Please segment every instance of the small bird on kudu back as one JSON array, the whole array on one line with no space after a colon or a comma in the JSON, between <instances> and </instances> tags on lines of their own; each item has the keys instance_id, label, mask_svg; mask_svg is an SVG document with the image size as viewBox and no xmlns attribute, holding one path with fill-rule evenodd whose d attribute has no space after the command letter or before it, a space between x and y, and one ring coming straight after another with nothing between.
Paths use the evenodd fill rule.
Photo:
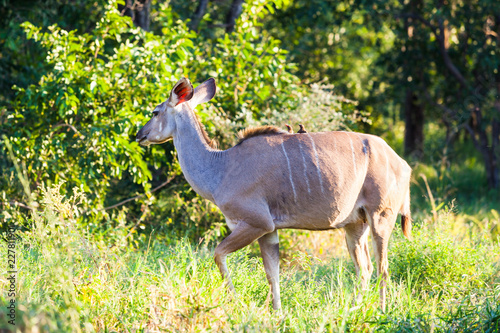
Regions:
<instances>
[{"instance_id":1,"label":"small bird on kudu back","mask_svg":"<svg viewBox=\"0 0 500 333\"><path fill-rule=\"evenodd\" d=\"M307 133L307 131L305 129L304 125L300 124L299 125L299 131L296 133L304 134L302 133ZM288 133L292 134L294 133L292 128L291 125L287 124L285 124L285 125L287 129Z\"/></svg>"}]
</instances>

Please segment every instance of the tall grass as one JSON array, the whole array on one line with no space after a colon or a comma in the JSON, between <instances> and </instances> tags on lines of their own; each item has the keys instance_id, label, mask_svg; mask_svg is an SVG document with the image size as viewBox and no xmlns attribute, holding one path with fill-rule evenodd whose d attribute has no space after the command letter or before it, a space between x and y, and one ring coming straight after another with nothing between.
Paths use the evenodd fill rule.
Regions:
<instances>
[{"instance_id":1,"label":"tall grass","mask_svg":"<svg viewBox=\"0 0 500 333\"><path fill-rule=\"evenodd\" d=\"M372 277L371 289L364 294L362 302L356 303L356 281L352 263L344 257L324 256L320 259L302 252L284 254L293 260L285 261L281 271L283 312L274 312L261 259L250 249L239 251L229 257L229 266L236 289L236 295L228 293L213 261L213 249L202 242L196 246L182 239L169 247L152 235L132 236L125 222L125 215L118 215L117 227L107 231L106 235L96 235L77 222L78 202L84 198L77 190L69 200L61 196L57 186L44 190L43 210L24 221L25 231L19 231L18 252L17 325L14 329L7 321L5 306L0 307L0 329L22 332L135 332L164 331L170 332L197 331L314 332L329 331L417 331L432 332L465 331L500 331L500 287L498 273L500 246L488 233L477 232L472 235L455 230L458 224L454 211L440 210L439 223L416 226L414 242L407 242L397 230L391 240L390 257L392 277L388 292L388 311L382 314L379 308L376 276ZM6 291L7 281L3 273L0 278L0 288ZM0 265L2 273L7 271L5 259ZM2 294L0 300L5 303L6 295Z\"/></svg>"}]
</instances>

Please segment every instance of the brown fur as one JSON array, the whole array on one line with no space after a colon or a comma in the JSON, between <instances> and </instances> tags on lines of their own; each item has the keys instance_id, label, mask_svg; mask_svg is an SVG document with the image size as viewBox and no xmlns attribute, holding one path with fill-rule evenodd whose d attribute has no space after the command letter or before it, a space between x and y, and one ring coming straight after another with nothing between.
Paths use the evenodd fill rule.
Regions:
<instances>
[{"instance_id":1,"label":"brown fur","mask_svg":"<svg viewBox=\"0 0 500 333\"><path fill-rule=\"evenodd\" d=\"M278 127L272 126L261 126L259 127L250 127L243 130L239 131L237 135L239 140L238 144L242 143L244 141L256 136L273 135L285 134L288 133Z\"/></svg>"},{"instance_id":2,"label":"brown fur","mask_svg":"<svg viewBox=\"0 0 500 333\"><path fill-rule=\"evenodd\" d=\"M412 239L411 234L411 229L412 225L411 221L411 217L408 215L403 214L402 216L401 214L401 224L403 233L405 237L409 240L411 240Z\"/></svg>"}]
</instances>

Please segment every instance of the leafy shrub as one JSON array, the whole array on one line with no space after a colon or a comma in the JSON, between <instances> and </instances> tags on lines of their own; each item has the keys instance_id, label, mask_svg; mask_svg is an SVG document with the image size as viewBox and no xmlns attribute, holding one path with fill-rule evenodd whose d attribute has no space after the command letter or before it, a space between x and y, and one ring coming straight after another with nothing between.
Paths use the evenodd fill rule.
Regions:
<instances>
[{"instance_id":1,"label":"leafy shrub","mask_svg":"<svg viewBox=\"0 0 500 333\"><path fill-rule=\"evenodd\" d=\"M418 227L414 231L414 241L400 239L393 243L389 251L391 278L395 281L405 281L417 294L426 293L437 294L441 292L452 295L469 292L474 289L485 287L485 282L493 279L499 268L489 264L497 260L497 254L492 250L493 245L488 238L477 240L473 242L452 233L453 224L442 222L436 226ZM484 267L490 267L486 271Z\"/></svg>"},{"instance_id":2,"label":"leafy shrub","mask_svg":"<svg viewBox=\"0 0 500 333\"><path fill-rule=\"evenodd\" d=\"M131 27L130 20L119 15L113 3L91 34L78 35L75 31L67 32L55 26L50 27L48 33L28 23L24 24L28 36L40 42L48 51L47 61L54 69L42 78L38 84L31 85L26 89L20 88L4 129L13 145L16 157L24 162L34 184L57 182L64 180L69 188L76 186L91 194L93 203L103 203L112 179L121 178L124 172L129 173L134 181L145 184L150 173L137 144L130 141L132 133L145 118L136 112L147 102L150 108L161 95L156 86L172 82L174 78L156 75L156 67L172 65L173 61L164 52L165 46L159 39ZM177 38L184 42L185 36L180 34L165 43L177 43ZM118 44L122 38L128 42Z\"/></svg>"},{"instance_id":3,"label":"leafy shrub","mask_svg":"<svg viewBox=\"0 0 500 333\"><path fill-rule=\"evenodd\" d=\"M326 128L329 123L335 129L341 123L350 121L355 112L355 104L326 92L321 95L300 84L298 79L290 73L294 66L287 61L279 41L259 30L258 19L271 7L263 2L246 4L236 33L214 40L206 40L189 31L184 23L176 20L167 3L162 4L154 23L161 27L161 35L143 31L133 27L130 18L121 16L114 0L107 5L105 13L90 33L64 30L55 25L45 30L28 23L22 24L28 37L39 43L47 51L46 66L53 68L38 81L26 88L16 87L16 98L3 113L1 134L6 135L12 145L17 165L25 165L36 200L38 186L64 182L62 191L76 187L87 193L88 200L80 209L89 225L98 225L102 222L112 223L112 215L101 209L125 199L150 190L152 185L162 183L166 175L180 175L171 143L144 149L135 142L135 133L147 121L154 106L167 98L170 89L182 74L203 82L209 75L217 79L219 89L214 102L197 111L213 136L228 127L218 127L216 119L223 119L232 126L222 139L229 146L234 133L249 124L259 124L262 118L273 119L277 125L303 107L324 106L319 109L323 119L318 127ZM169 190L142 198L125 211L129 219L137 221L146 229L177 230L195 239L223 218L211 205L200 205L196 195L181 177L175 177ZM22 187L18 185L14 163L8 159L4 143L0 162L4 171L0 177L0 189L8 200L22 201ZM348 117L340 112L343 106ZM328 114L332 107L335 113ZM167 211L171 216L162 216Z\"/></svg>"}]
</instances>

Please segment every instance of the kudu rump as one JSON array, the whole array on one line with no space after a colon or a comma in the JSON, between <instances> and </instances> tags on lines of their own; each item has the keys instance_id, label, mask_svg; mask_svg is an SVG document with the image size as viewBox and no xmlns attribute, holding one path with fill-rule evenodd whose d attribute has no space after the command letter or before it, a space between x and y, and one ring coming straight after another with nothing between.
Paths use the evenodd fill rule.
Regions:
<instances>
[{"instance_id":1,"label":"kudu rump","mask_svg":"<svg viewBox=\"0 0 500 333\"><path fill-rule=\"evenodd\" d=\"M141 145L160 144L172 139L177 150L179 162L186 179L198 194L216 204L224 215L231 234L220 243L215 250L215 260L222 275L233 290L226 263L226 256L258 240L267 277L271 287L274 309L280 309L278 229L287 228L317 230L344 228L348 248L360 280L361 290L365 290L373 270L368 247L368 231L371 230L380 283L381 307L385 310L386 286L388 278L388 242L399 212L402 216L401 222L404 235L409 239L411 231L409 184L411 169L381 138L371 135L349 132L328 132L292 134L271 126L248 129L240 133L240 143L224 152L215 148L193 110L196 106L212 99L216 91L215 79L209 79L195 89L186 78L181 78L173 88L168 99L155 108L152 119L138 132L136 139Z\"/></svg>"}]
</instances>

